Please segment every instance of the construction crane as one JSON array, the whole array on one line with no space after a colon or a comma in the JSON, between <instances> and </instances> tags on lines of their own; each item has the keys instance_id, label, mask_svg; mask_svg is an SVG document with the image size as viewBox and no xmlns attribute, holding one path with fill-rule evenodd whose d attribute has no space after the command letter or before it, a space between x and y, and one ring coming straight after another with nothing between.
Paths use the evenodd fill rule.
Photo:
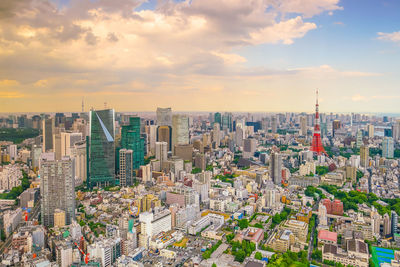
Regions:
<instances>
[{"instance_id":1,"label":"construction crane","mask_svg":"<svg viewBox=\"0 0 400 267\"><path fill-rule=\"evenodd\" d=\"M85 264L88 264L89 260L89 253L85 254L83 250L80 248L76 242L74 242L75 245L78 249L80 253L84 256L84 260ZM82 242L83 240L83 235L81 238Z\"/></svg>"}]
</instances>

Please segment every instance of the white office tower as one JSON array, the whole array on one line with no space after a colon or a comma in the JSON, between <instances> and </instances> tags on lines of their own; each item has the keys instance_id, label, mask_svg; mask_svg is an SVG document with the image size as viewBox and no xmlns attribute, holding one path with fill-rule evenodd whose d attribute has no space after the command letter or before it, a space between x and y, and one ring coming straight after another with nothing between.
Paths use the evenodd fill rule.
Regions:
<instances>
[{"instance_id":1,"label":"white office tower","mask_svg":"<svg viewBox=\"0 0 400 267\"><path fill-rule=\"evenodd\" d=\"M75 168L75 175L76 185L86 182L87 176L87 161L86 163L87 158L86 145L86 141L82 141L75 143L73 148L71 150L71 155L74 160Z\"/></svg>"},{"instance_id":2,"label":"white office tower","mask_svg":"<svg viewBox=\"0 0 400 267\"><path fill-rule=\"evenodd\" d=\"M82 141L82 133L75 133L65 132L61 132L61 157L66 156L72 156L72 150L75 144L81 141Z\"/></svg>"},{"instance_id":3,"label":"white office tower","mask_svg":"<svg viewBox=\"0 0 400 267\"><path fill-rule=\"evenodd\" d=\"M282 158L280 154L275 152L274 151L271 155L270 160L270 176L272 180L276 185L280 185L281 184L282 176Z\"/></svg>"},{"instance_id":4,"label":"white office tower","mask_svg":"<svg viewBox=\"0 0 400 267\"><path fill-rule=\"evenodd\" d=\"M56 241L55 244L55 249L56 261L59 267L66 267L71 266L71 265L73 261L73 252L72 245L73 244L64 242L58 241Z\"/></svg>"},{"instance_id":5,"label":"white office tower","mask_svg":"<svg viewBox=\"0 0 400 267\"><path fill-rule=\"evenodd\" d=\"M270 208L274 208L276 204L276 190L272 187L268 187L270 188L267 188L265 196L265 207Z\"/></svg>"},{"instance_id":6,"label":"white office tower","mask_svg":"<svg viewBox=\"0 0 400 267\"><path fill-rule=\"evenodd\" d=\"M109 239L102 239L88 246L87 251L90 256L90 258L97 259L95 258L100 259L101 265L103 267L112 267L117 258L121 256L121 239L119 238L111 238Z\"/></svg>"},{"instance_id":7,"label":"white office tower","mask_svg":"<svg viewBox=\"0 0 400 267\"><path fill-rule=\"evenodd\" d=\"M141 247L148 248L149 244L149 239L153 236L158 234L162 232L166 232L171 230L171 212L166 209L161 211L153 213L151 212L146 212L140 213L139 218L141 225L141 233L139 236L139 246Z\"/></svg>"},{"instance_id":8,"label":"white office tower","mask_svg":"<svg viewBox=\"0 0 400 267\"><path fill-rule=\"evenodd\" d=\"M185 115L173 115L172 118L172 151L175 151L175 146L178 145L182 145L189 144L189 120L187 116Z\"/></svg>"},{"instance_id":9,"label":"white office tower","mask_svg":"<svg viewBox=\"0 0 400 267\"><path fill-rule=\"evenodd\" d=\"M214 123L213 129L213 133L212 138L216 148L220 146L220 124L218 123Z\"/></svg>"},{"instance_id":10,"label":"white office tower","mask_svg":"<svg viewBox=\"0 0 400 267\"><path fill-rule=\"evenodd\" d=\"M133 182L133 168L132 170L133 162L133 151L129 149L120 149L119 154L119 159L120 171L119 175L120 181L120 186L122 187L131 186Z\"/></svg>"},{"instance_id":11,"label":"white office tower","mask_svg":"<svg viewBox=\"0 0 400 267\"><path fill-rule=\"evenodd\" d=\"M393 125L392 128L392 135L395 142L399 141L400 139L400 120L396 120Z\"/></svg>"},{"instance_id":12,"label":"white office tower","mask_svg":"<svg viewBox=\"0 0 400 267\"><path fill-rule=\"evenodd\" d=\"M373 138L375 134L374 131L374 125L370 124L368 124L367 129L368 133L368 137L371 138Z\"/></svg>"},{"instance_id":13,"label":"white office tower","mask_svg":"<svg viewBox=\"0 0 400 267\"><path fill-rule=\"evenodd\" d=\"M195 180L193 183L193 189L197 191L199 193L200 197L200 201L203 202L207 202L209 199L209 184L207 183L203 183L199 181Z\"/></svg>"},{"instance_id":14,"label":"white office tower","mask_svg":"<svg viewBox=\"0 0 400 267\"><path fill-rule=\"evenodd\" d=\"M17 145L12 144L14 145L9 145L7 148L7 152L10 156L10 160L16 160L18 155L17 150Z\"/></svg>"},{"instance_id":15,"label":"white office tower","mask_svg":"<svg viewBox=\"0 0 400 267\"><path fill-rule=\"evenodd\" d=\"M394 156L394 141L392 137L385 137L382 143L382 157L387 158L393 158Z\"/></svg>"},{"instance_id":16,"label":"white office tower","mask_svg":"<svg viewBox=\"0 0 400 267\"><path fill-rule=\"evenodd\" d=\"M38 169L39 167L40 161L40 157L42 153L42 147L34 145L32 149L32 168L34 169ZM0 158L0 162L1 164L1 160ZM0 153L1 155L1 150Z\"/></svg>"},{"instance_id":17,"label":"white office tower","mask_svg":"<svg viewBox=\"0 0 400 267\"><path fill-rule=\"evenodd\" d=\"M327 210L325 206L321 201L319 204L318 215L319 223L319 227L323 228L328 226Z\"/></svg>"},{"instance_id":18,"label":"white office tower","mask_svg":"<svg viewBox=\"0 0 400 267\"><path fill-rule=\"evenodd\" d=\"M127 231L126 239L123 240L123 244L124 248L123 250L125 255L131 255L137 247L137 235L136 230L133 226L132 231Z\"/></svg>"},{"instance_id":19,"label":"white office tower","mask_svg":"<svg viewBox=\"0 0 400 267\"><path fill-rule=\"evenodd\" d=\"M142 181L143 183L152 182L152 177L151 166L150 164L146 164L148 165L140 166L140 167L142 174Z\"/></svg>"},{"instance_id":20,"label":"white office tower","mask_svg":"<svg viewBox=\"0 0 400 267\"><path fill-rule=\"evenodd\" d=\"M381 218L380 214L379 214L374 206L373 205L372 210L370 215L371 219L371 224L373 235L378 238L380 237L380 230L381 222Z\"/></svg>"},{"instance_id":21,"label":"white office tower","mask_svg":"<svg viewBox=\"0 0 400 267\"><path fill-rule=\"evenodd\" d=\"M244 143L243 141L244 139L243 140L244 133L243 129L240 127L236 126L235 138L235 142L237 146L242 147L243 147Z\"/></svg>"},{"instance_id":22,"label":"white office tower","mask_svg":"<svg viewBox=\"0 0 400 267\"><path fill-rule=\"evenodd\" d=\"M360 166L360 161L361 163L360 156L361 155L352 155L350 158L350 165L353 167L359 168Z\"/></svg>"},{"instance_id":23,"label":"white office tower","mask_svg":"<svg viewBox=\"0 0 400 267\"><path fill-rule=\"evenodd\" d=\"M148 125L146 130L147 130L148 137L149 141L149 151L151 155L155 155L156 148L157 134L157 125Z\"/></svg>"},{"instance_id":24,"label":"white office tower","mask_svg":"<svg viewBox=\"0 0 400 267\"><path fill-rule=\"evenodd\" d=\"M41 204L41 212L42 224L48 227L54 225L54 214L56 209L59 209L65 212L65 221L67 225L71 224L72 220L75 219L75 195L73 163L69 157L66 157L61 160L47 160L43 158L41 160L40 179L41 178L40 190L42 199Z\"/></svg>"},{"instance_id":25,"label":"white office tower","mask_svg":"<svg viewBox=\"0 0 400 267\"><path fill-rule=\"evenodd\" d=\"M166 142L156 142L156 159L159 160L162 167L162 163L167 161L168 155L168 143Z\"/></svg>"}]
</instances>

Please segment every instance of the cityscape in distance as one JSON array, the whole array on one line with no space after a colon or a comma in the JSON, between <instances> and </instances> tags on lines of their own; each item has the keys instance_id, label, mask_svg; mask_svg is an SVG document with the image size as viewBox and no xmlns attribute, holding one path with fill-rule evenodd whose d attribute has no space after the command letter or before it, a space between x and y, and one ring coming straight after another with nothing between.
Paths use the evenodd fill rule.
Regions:
<instances>
[{"instance_id":1,"label":"cityscape in distance","mask_svg":"<svg viewBox=\"0 0 400 267\"><path fill-rule=\"evenodd\" d=\"M328 267L400 267L400 111L398 104L400 97L400 2L396 0L351 1L347 0L167 0L17 0L0 2L0 266L49 267L184 267Z\"/></svg>"}]
</instances>

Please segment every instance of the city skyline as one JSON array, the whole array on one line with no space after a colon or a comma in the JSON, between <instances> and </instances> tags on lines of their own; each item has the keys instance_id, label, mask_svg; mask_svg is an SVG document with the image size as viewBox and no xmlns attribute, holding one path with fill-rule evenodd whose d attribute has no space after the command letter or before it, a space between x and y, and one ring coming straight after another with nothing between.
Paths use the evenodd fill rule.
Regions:
<instances>
[{"instance_id":1,"label":"city skyline","mask_svg":"<svg viewBox=\"0 0 400 267\"><path fill-rule=\"evenodd\" d=\"M400 59L400 27L397 16L400 5L397 1L367 1L361 5L350 1L328 0L309 0L300 5L295 1L236 1L170 1L166 2L121 0L110 4L106 1L46 1L24 0L2 2L0 10L0 113L23 112L59 112L80 111L83 96L87 112L91 107L102 110L104 103L118 111L155 111L156 107L170 106L175 111L294 112L313 112L314 93L316 88L320 89L321 112L396 113L396 103L400 97L398 86L400 74L394 63Z\"/></svg>"}]
</instances>

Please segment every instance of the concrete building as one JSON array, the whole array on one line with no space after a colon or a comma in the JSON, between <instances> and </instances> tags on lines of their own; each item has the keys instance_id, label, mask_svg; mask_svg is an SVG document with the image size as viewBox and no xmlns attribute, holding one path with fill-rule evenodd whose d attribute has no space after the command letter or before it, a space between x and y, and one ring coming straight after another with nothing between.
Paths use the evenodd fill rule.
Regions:
<instances>
[{"instance_id":1,"label":"concrete building","mask_svg":"<svg viewBox=\"0 0 400 267\"><path fill-rule=\"evenodd\" d=\"M129 149L121 149L119 152L119 156L120 174L119 172L120 186L122 187L131 186L133 183L133 171L132 167L133 161L133 151Z\"/></svg>"},{"instance_id":2,"label":"concrete building","mask_svg":"<svg viewBox=\"0 0 400 267\"><path fill-rule=\"evenodd\" d=\"M172 116L172 147L174 150L177 145L185 145L189 144L189 120L187 116L178 114Z\"/></svg>"},{"instance_id":3,"label":"concrete building","mask_svg":"<svg viewBox=\"0 0 400 267\"><path fill-rule=\"evenodd\" d=\"M394 157L394 141L392 137L385 137L382 143L382 157L391 159L392 158Z\"/></svg>"},{"instance_id":4,"label":"concrete building","mask_svg":"<svg viewBox=\"0 0 400 267\"><path fill-rule=\"evenodd\" d=\"M61 157L68 156L72 157L72 149L73 149L75 144L81 141L82 141L82 133L81 133L61 132Z\"/></svg>"},{"instance_id":5,"label":"concrete building","mask_svg":"<svg viewBox=\"0 0 400 267\"><path fill-rule=\"evenodd\" d=\"M272 153L270 159L270 167L269 165L270 171L270 176L275 185L280 185L282 180L282 158L280 154L278 153Z\"/></svg>"},{"instance_id":6,"label":"concrete building","mask_svg":"<svg viewBox=\"0 0 400 267\"><path fill-rule=\"evenodd\" d=\"M54 226L54 214L57 208L65 212L65 221L68 226L75 217L75 188L72 160L68 157L66 157L61 160L48 160L42 159L40 173L41 180L40 189L42 199L41 204L41 216L43 225L48 226Z\"/></svg>"}]
</instances>

